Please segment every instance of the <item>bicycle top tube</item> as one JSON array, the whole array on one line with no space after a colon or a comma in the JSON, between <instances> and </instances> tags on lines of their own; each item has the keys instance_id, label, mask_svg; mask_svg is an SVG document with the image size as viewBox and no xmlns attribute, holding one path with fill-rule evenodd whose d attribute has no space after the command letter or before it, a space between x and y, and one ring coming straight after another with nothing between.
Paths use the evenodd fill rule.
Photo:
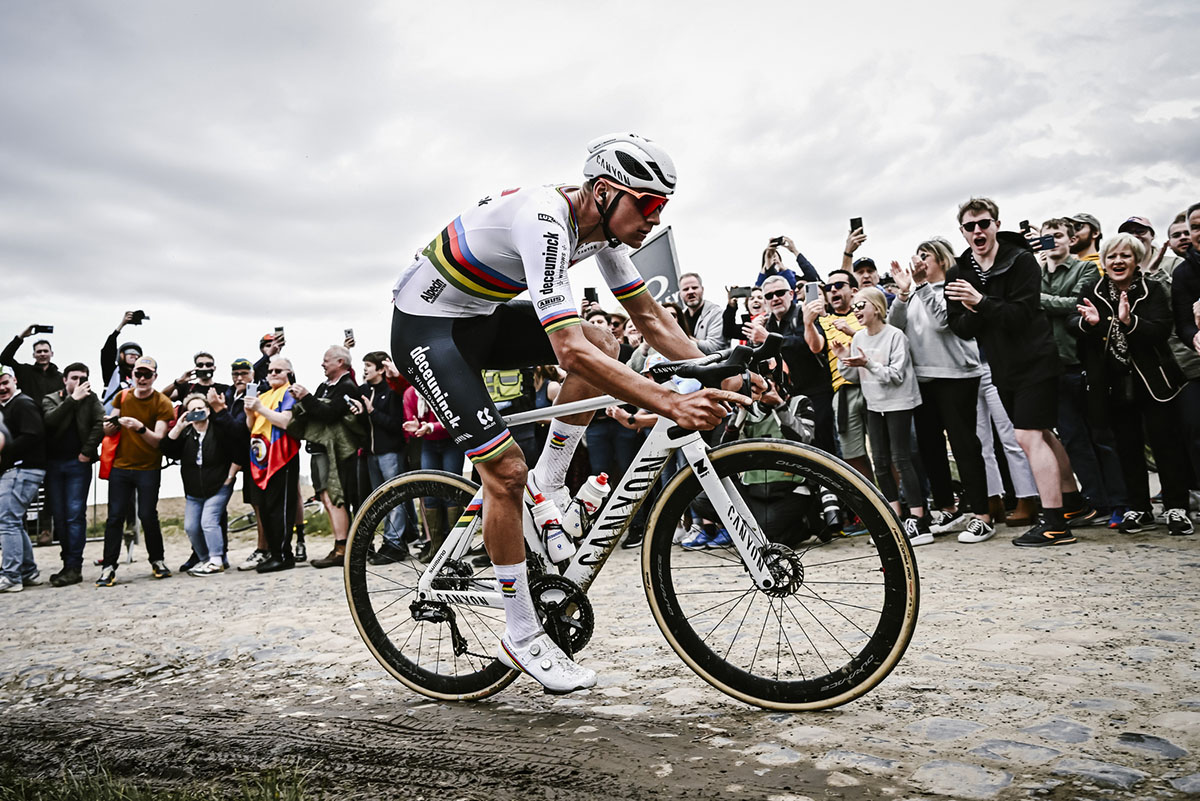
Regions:
<instances>
[{"instance_id":1,"label":"bicycle top tube","mask_svg":"<svg viewBox=\"0 0 1200 801\"><path fill-rule=\"evenodd\" d=\"M554 405L502 417L506 424L510 426L546 420L556 417L569 416L578 413L603 409L616 404L625 403L609 395L605 395L558 405Z\"/></svg>"}]
</instances>

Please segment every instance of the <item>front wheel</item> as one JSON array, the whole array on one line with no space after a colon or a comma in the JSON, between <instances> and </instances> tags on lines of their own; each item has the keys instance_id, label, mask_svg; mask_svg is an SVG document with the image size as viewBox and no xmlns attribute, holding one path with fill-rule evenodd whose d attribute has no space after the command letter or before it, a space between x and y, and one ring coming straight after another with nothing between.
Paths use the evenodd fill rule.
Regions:
<instances>
[{"instance_id":1,"label":"front wheel","mask_svg":"<svg viewBox=\"0 0 1200 801\"><path fill-rule=\"evenodd\" d=\"M774 440L745 440L714 449L709 455L714 469L728 489L738 492L770 540L765 556L775 582L767 591L757 588L733 546L686 549L672 543L676 524L686 512L715 521L714 510L691 470L682 470L670 481L650 515L643 552L644 585L654 617L669 643L690 668L722 692L759 707L789 711L831 708L858 698L882 681L898 663L913 633L918 613L918 577L914 554L892 510L879 492L849 465L823 451L794 443ZM836 494L844 510L857 514L871 536L821 538L819 497L830 492Z\"/></svg>"}]
</instances>

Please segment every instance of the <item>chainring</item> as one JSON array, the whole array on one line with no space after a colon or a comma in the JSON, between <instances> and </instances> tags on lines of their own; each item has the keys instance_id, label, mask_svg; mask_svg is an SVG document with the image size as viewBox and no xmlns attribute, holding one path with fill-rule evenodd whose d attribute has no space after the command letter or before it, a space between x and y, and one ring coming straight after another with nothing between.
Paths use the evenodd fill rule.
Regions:
<instances>
[{"instance_id":1,"label":"chainring","mask_svg":"<svg viewBox=\"0 0 1200 801\"><path fill-rule=\"evenodd\" d=\"M594 629L594 612L588 598L575 583L564 577L551 574L530 576L529 583L530 594L544 629L554 642L570 656L577 654L591 639Z\"/></svg>"}]
</instances>

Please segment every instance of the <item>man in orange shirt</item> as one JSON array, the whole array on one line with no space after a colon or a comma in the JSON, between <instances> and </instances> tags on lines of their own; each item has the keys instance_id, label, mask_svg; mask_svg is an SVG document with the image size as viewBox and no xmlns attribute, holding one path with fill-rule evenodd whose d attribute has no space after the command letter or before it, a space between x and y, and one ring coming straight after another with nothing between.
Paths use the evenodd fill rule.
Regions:
<instances>
[{"instance_id":1,"label":"man in orange shirt","mask_svg":"<svg viewBox=\"0 0 1200 801\"><path fill-rule=\"evenodd\" d=\"M165 396L152 387L157 375L157 363L152 357L143 356L134 363L132 388L119 392L112 401L114 416L105 419L105 436L120 435L109 479L108 506L102 571L96 585L100 587L113 587L122 541L122 526L136 490L139 519L142 524L154 578L165 578L172 575L165 563L162 533L156 509L161 479L161 458L160 444L175 416L173 406Z\"/></svg>"}]
</instances>

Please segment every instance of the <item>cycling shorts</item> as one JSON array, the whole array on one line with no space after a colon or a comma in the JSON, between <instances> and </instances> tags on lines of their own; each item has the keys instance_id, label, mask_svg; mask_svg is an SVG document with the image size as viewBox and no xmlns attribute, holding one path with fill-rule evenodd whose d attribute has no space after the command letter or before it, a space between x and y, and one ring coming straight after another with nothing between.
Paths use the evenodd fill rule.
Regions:
<instances>
[{"instance_id":1,"label":"cycling shorts","mask_svg":"<svg viewBox=\"0 0 1200 801\"><path fill-rule=\"evenodd\" d=\"M514 445L515 441L490 397L481 375L483 369L510 369L556 363L558 359L530 301L509 301L495 307L491 314L471 317L429 317L413 315L394 309L392 327L392 358L396 366L426 401L455 443L474 463L492 460Z\"/></svg>"}]
</instances>

